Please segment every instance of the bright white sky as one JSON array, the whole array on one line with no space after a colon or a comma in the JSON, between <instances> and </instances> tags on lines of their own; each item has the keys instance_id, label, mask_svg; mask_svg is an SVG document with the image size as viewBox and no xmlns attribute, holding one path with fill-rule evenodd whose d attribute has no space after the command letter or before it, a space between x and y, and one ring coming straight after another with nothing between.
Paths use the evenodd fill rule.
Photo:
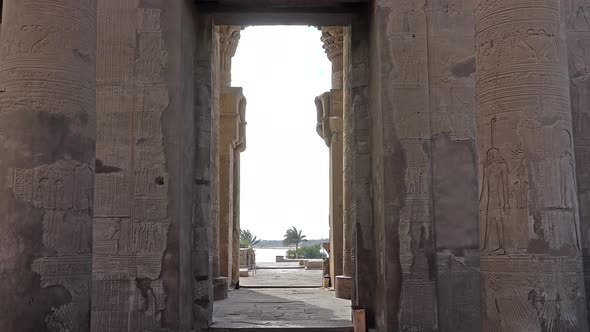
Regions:
<instances>
[{"instance_id":1,"label":"bright white sky","mask_svg":"<svg viewBox=\"0 0 590 332\"><path fill-rule=\"evenodd\" d=\"M281 240L286 230L293 226L303 230L308 239L329 238L329 149L315 131L316 119L315 97L331 89L331 65L325 54L320 39L321 33L316 27L290 26L259 26L249 27L242 31L237 52L232 62L232 86L243 87L247 102L246 116L247 124L247 150L241 154L241 229L248 229L259 238L267 240Z\"/></svg>"}]
</instances>

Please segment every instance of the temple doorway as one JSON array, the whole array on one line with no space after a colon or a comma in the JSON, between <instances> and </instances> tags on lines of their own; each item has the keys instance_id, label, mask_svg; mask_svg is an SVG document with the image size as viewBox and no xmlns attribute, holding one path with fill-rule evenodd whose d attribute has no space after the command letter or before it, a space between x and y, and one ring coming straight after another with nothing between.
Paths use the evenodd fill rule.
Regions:
<instances>
[{"instance_id":1,"label":"temple doorway","mask_svg":"<svg viewBox=\"0 0 590 332\"><path fill-rule=\"evenodd\" d=\"M219 71L213 75L219 86L218 95L214 94L219 113L218 125L219 217L218 231L219 265L213 315L213 328L221 329L266 324L306 326L313 322L314 327L340 330L352 328L350 292L346 298L336 292L336 277L342 275L344 242L342 225L343 211L343 158L342 121L344 101L343 54L345 27L281 26L216 26L214 30L214 53L219 55Z\"/></svg>"}]
</instances>

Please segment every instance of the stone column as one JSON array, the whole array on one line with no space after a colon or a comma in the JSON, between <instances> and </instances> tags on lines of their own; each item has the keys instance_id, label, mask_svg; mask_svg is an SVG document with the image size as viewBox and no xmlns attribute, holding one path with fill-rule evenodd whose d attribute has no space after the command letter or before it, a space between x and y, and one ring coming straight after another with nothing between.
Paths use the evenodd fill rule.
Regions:
<instances>
[{"instance_id":1,"label":"stone column","mask_svg":"<svg viewBox=\"0 0 590 332\"><path fill-rule=\"evenodd\" d=\"M343 204L343 275L338 278L337 284L341 286L337 295L341 294L343 298L352 299L352 278L354 271L352 254L353 250L352 236L353 228L352 216L350 214L351 199L350 192L352 188L350 184L352 174L350 152L351 147L346 144L352 144L348 138L350 134L345 121L349 121L347 113L351 105L348 81L349 77L348 69L350 65L350 28L348 27L343 30L343 73L342 77L343 81L343 122L342 133L343 155L343 171L343 184L342 190Z\"/></svg>"},{"instance_id":2,"label":"stone column","mask_svg":"<svg viewBox=\"0 0 590 332\"><path fill-rule=\"evenodd\" d=\"M5 0L4 5L1 40L0 63L0 274L2 281L0 288L0 326L3 331L88 331L90 311L91 257L96 125L95 117L96 105L96 1Z\"/></svg>"},{"instance_id":3,"label":"stone column","mask_svg":"<svg viewBox=\"0 0 590 332\"><path fill-rule=\"evenodd\" d=\"M223 152L221 144L221 119L216 130L217 132L217 158L219 182L219 186L217 194L218 200L218 209L216 218L217 222L214 228L214 236L217 240L217 256L214 262L214 272L218 272L214 279L215 299L222 299L227 297L227 290L228 286L231 281L231 275L227 272L233 270L233 267L227 266L232 261L233 255L232 249L234 241L233 228L226 228L233 225L233 222L222 229L221 225L224 225L233 213L228 209L227 192L223 200L221 196L224 191L229 184L225 182L232 178L233 171L228 173L222 173L220 168L228 166L222 164L221 156ZM219 79L217 86L216 96L223 94L223 90L231 85L231 60L236 51L240 36L241 27L233 26L217 26L218 38L218 55L219 61L216 68L216 74ZM221 100L218 99L217 107L223 108ZM224 216L224 213L229 215Z\"/></svg>"},{"instance_id":4,"label":"stone column","mask_svg":"<svg viewBox=\"0 0 590 332\"><path fill-rule=\"evenodd\" d=\"M330 225L330 256L329 260L330 270L330 277L333 288L336 284L336 276L342 275L342 265L343 261L342 252L343 245L342 222L342 165L343 158L342 143L342 119L341 115L342 107L342 90L333 90L316 97L315 101L318 114L321 114L322 121L318 126L320 134L329 148L330 176L330 217L329 221Z\"/></svg>"},{"instance_id":5,"label":"stone column","mask_svg":"<svg viewBox=\"0 0 590 332\"><path fill-rule=\"evenodd\" d=\"M318 107L318 120L317 131L330 148L330 273L332 284L336 289L336 297L350 298L350 278L343 274L343 265L350 261L350 257L343 257L343 250L350 245L345 243L343 232L343 127L342 119L343 113L343 49L344 27L322 27L322 40L327 55L332 64L332 90L315 99Z\"/></svg>"},{"instance_id":6,"label":"stone column","mask_svg":"<svg viewBox=\"0 0 590 332\"><path fill-rule=\"evenodd\" d=\"M343 122L341 114L338 116L334 116L330 117L328 122L331 134L330 151L330 224L335 241L331 252L335 254L334 257L335 263L337 259L339 264L335 264L334 273L335 280L336 297L341 298L350 299L350 278L345 276L343 268L347 258L343 256L343 248L347 247L345 241L343 223ZM333 90L332 95L332 105L338 104L340 112L342 109L342 90Z\"/></svg>"},{"instance_id":7,"label":"stone column","mask_svg":"<svg viewBox=\"0 0 590 332\"><path fill-rule=\"evenodd\" d=\"M215 150L212 154L212 172L216 181L214 194L212 195L213 207L212 246L212 271L214 300L222 300L228 297L228 285L227 278L221 277L220 272L219 228L220 220L220 202L219 198L220 192L220 181L219 166L220 158L219 154L220 120L220 96L221 82L220 35L220 27L215 26L213 30L213 65L213 85L214 89L213 94L213 99L212 134L213 140L211 143Z\"/></svg>"},{"instance_id":8,"label":"stone column","mask_svg":"<svg viewBox=\"0 0 590 332\"><path fill-rule=\"evenodd\" d=\"M241 92L241 88L237 88L239 92L235 97L237 100L235 105L238 113L236 118L235 125L237 128L236 139L233 144L233 152L234 156L233 161L233 186L232 190L233 196L233 205L232 209L233 215L233 247L232 256L233 260L232 271L232 284L235 285L239 280L240 256L240 234L241 230L240 223L240 154L246 150L246 135L245 131L246 125L245 115L246 107L246 100Z\"/></svg>"},{"instance_id":9,"label":"stone column","mask_svg":"<svg viewBox=\"0 0 590 332\"><path fill-rule=\"evenodd\" d=\"M540 0L536 1L481 1L476 11L477 109L477 134L480 170L480 234L482 297L482 322L484 331L587 331L587 324L581 258L581 239L578 216L568 77L568 60L565 39L565 28L559 0Z\"/></svg>"},{"instance_id":10,"label":"stone column","mask_svg":"<svg viewBox=\"0 0 590 332\"><path fill-rule=\"evenodd\" d=\"M343 96L344 78L343 72L344 56L343 50L345 29L342 27L324 27L322 30L322 40L324 43L324 48L332 64L332 102L337 108L332 110L330 121L330 127L332 132L331 159L331 214L336 221L332 223L335 227L339 227L340 240L341 244L338 247L339 256L342 257L341 270L342 274L336 274L335 280L336 296L340 298L351 299L351 294L352 282L351 278L352 274L352 260L351 256L352 234L352 229L351 224L346 222L343 218L343 214L344 198L343 194L344 174L343 165L344 161L343 150L343 104L344 100Z\"/></svg>"},{"instance_id":11,"label":"stone column","mask_svg":"<svg viewBox=\"0 0 590 332\"><path fill-rule=\"evenodd\" d=\"M235 225L234 214L235 205L234 198L235 179L236 168L238 163L235 157L243 145L240 135L240 125L245 108L246 101L242 93L242 88L228 87L224 87L221 92L220 135L219 146L220 164L219 162L220 185L220 220L219 231L220 253L220 266L221 276L225 277L233 284L238 281L239 273L237 277L232 274L236 271L234 266L237 266L239 271L239 225ZM235 261L234 260L236 249L238 254ZM235 229L237 228L237 238Z\"/></svg>"}]
</instances>

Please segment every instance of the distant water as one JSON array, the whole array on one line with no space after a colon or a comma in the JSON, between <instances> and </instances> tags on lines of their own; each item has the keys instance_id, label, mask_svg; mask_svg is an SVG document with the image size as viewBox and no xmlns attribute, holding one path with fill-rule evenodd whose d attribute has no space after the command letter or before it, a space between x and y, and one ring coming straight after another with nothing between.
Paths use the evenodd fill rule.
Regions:
<instances>
[{"instance_id":1,"label":"distant water","mask_svg":"<svg viewBox=\"0 0 590 332\"><path fill-rule=\"evenodd\" d=\"M257 263L267 263L276 262L276 256L286 256L286 253L289 248L254 248Z\"/></svg>"},{"instance_id":2,"label":"distant water","mask_svg":"<svg viewBox=\"0 0 590 332\"><path fill-rule=\"evenodd\" d=\"M257 263L272 263L276 262L276 256L286 256L286 252L290 249L295 249L293 248L254 248ZM325 253L324 249L322 247L321 251Z\"/></svg>"}]
</instances>

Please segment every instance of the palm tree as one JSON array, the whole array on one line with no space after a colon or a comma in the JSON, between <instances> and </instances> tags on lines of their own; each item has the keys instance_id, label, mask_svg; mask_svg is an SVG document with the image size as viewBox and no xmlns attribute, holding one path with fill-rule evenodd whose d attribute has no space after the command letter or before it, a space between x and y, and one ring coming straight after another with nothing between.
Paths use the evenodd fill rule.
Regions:
<instances>
[{"instance_id":1,"label":"palm tree","mask_svg":"<svg viewBox=\"0 0 590 332\"><path fill-rule=\"evenodd\" d=\"M250 248L260 243L262 239L257 239L257 237L252 234L249 230L241 230L240 233L240 248Z\"/></svg>"},{"instance_id":2,"label":"palm tree","mask_svg":"<svg viewBox=\"0 0 590 332\"><path fill-rule=\"evenodd\" d=\"M289 229L285 232L283 243L288 246L294 244L296 247L295 254L297 260L299 254L298 250L299 248L299 244L302 242L307 241L306 236L302 234L302 230L297 230L296 226Z\"/></svg>"}]
</instances>

